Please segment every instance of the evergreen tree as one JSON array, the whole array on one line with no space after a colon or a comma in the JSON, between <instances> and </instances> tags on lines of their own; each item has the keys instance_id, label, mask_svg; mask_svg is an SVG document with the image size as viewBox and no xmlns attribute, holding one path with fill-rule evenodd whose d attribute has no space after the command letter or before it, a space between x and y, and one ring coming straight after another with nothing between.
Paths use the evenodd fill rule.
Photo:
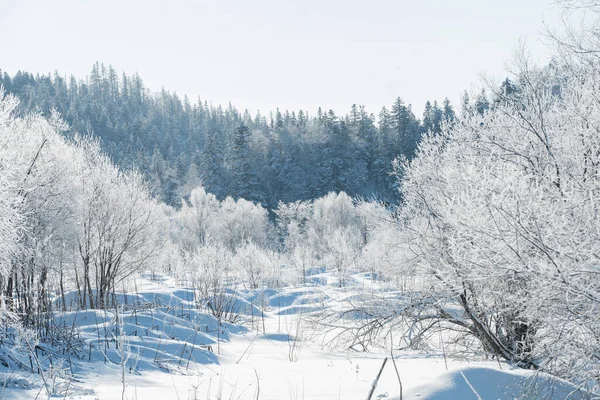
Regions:
<instances>
[{"instance_id":1,"label":"evergreen tree","mask_svg":"<svg viewBox=\"0 0 600 400\"><path fill-rule=\"evenodd\" d=\"M445 98L443 102L442 111L443 116L443 120L449 122L449 123L453 122L456 118L455 112L448 98Z\"/></svg>"},{"instance_id":2,"label":"evergreen tree","mask_svg":"<svg viewBox=\"0 0 600 400\"><path fill-rule=\"evenodd\" d=\"M434 119L432 111L432 107L430 101L427 101L424 108L422 123L423 130L426 132L433 131L434 125Z\"/></svg>"},{"instance_id":3,"label":"evergreen tree","mask_svg":"<svg viewBox=\"0 0 600 400\"><path fill-rule=\"evenodd\" d=\"M233 146L233 152L231 166L231 187L228 194L237 199L241 198L253 201L262 202L264 200L258 190L258 181L257 176L253 168L251 151L249 141L250 143L251 132L247 125L242 123L236 128Z\"/></svg>"},{"instance_id":4,"label":"evergreen tree","mask_svg":"<svg viewBox=\"0 0 600 400\"><path fill-rule=\"evenodd\" d=\"M398 97L392 107L391 114L392 127L397 137L397 149L398 155L404 155L410 159L413 155L415 150L420 139L420 129L419 124L411 110L410 105L406 106L400 97Z\"/></svg>"},{"instance_id":5,"label":"evergreen tree","mask_svg":"<svg viewBox=\"0 0 600 400\"><path fill-rule=\"evenodd\" d=\"M482 89L481 93L476 97L474 108L477 113L478 114L482 116L489 110L490 106L485 89Z\"/></svg>"},{"instance_id":6,"label":"evergreen tree","mask_svg":"<svg viewBox=\"0 0 600 400\"><path fill-rule=\"evenodd\" d=\"M204 186L209 192L213 193L219 197L223 197L229 190L224 167L224 150L219 141L219 133L213 126L208 133L205 145L201 152L200 159L196 161L200 168L200 176ZM211 125L214 124L214 120L210 119Z\"/></svg>"},{"instance_id":7,"label":"evergreen tree","mask_svg":"<svg viewBox=\"0 0 600 400\"><path fill-rule=\"evenodd\" d=\"M497 107L502 104L510 104L508 103L519 101L520 94L519 87L513 83L510 79L506 78L501 84L497 93L495 93L493 104L494 107Z\"/></svg>"},{"instance_id":8,"label":"evergreen tree","mask_svg":"<svg viewBox=\"0 0 600 400\"><path fill-rule=\"evenodd\" d=\"M443 119L443 111L439 106L437 102L438 101L434 101L432 108L432 113L433 131L436 135L437 134L441 133L441 126Z\"/></svg>"}]
</instances>

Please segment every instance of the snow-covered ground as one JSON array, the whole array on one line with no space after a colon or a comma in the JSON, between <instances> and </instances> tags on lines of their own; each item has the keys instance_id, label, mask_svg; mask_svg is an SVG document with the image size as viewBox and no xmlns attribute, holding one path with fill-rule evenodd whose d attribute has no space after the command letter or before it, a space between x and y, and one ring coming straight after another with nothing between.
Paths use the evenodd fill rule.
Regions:
<instances>
[{"instance_id":1,"label":"snow-covered ground","mask_svg":"<svg viewBox=\"0 0 600 400\"><path fill-rule=\"evenodd\" d=\"M198 309L194 291L177 285L173 278L140 276L135 283L137 291L119 299L125 306L119 311L73 311L57 315L55 323L71 333L81 360L62 363L63 370L72 370L74 379L65 380L46 372L44 378L48 386L55 388L54 398L100 399L366 399L384 359L389 356L385 351L359 352L322 346L326 336L314 334L314 318L321 312L341 307L344 302L376 284L363 275L351 276L348 288L336 289L337 279L325 273L312 276L315 286L262 291L230 292L233 308L242 315L241 324L226 323L218 330L218 320L204 311ZM399 353L394 356L403 387L403 399L482 399L583 398L583 394L570 384L529 371L516 370L505 364L489 361L466 362L447 359L435 354ZM41 376L7 371L2 375L3 387L0 391L1 399L22 399L47 398ZM401 391L393 363L388 360L373 395L373 399L398 399Z\"/></svg>"}]
</instances>

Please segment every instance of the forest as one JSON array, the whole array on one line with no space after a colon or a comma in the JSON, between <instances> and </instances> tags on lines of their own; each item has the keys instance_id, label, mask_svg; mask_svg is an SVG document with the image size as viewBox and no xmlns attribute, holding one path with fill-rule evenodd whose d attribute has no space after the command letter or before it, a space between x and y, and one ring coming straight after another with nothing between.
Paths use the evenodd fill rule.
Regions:
<instances>
[{"instance_id":1,"label":"forest","mask_svg":"<svg viewBox=\"0 0 600 400\"><path fill-rule=\"evenodd\" d=\"M397 98L389 109L383 107L376 117L361 106L353 105L348 115L338 116L331 110L320 110L312 117L305 111L275 111L267 115L243 113L230 104L225 107L212 105L206 101L183 98L164 89L157 93L151 93L140 76L120 74L111 67L96 63L85 80L61 76L59 70L44 76L19 71L13 77L0 70L0 83L6 92L20 99L19 111L41 111L45 116L55 109L70 126L64 135L71 138L76 132L98 138L102 148L114 163L124 169L137 168L150 184L153 196L168 204L181 207L181 199L188 196L192 188L201 184L221 200L228 196L253 201L273 210L279 201L290 202L321 197L332 191L395 203L399 199L396 180L392 175L391 161L399 156L411 158L422 135L429 130L440 131L442 120L455 120L454 108L447 99L440 104L427 102L422 119L418 119L401 98ZM476 108L481 112L489 107L485 94L479 93Z\"/></svg>"},{"instance_id":2,"label":"forest","mask_svg":"<svg viewBox=\"0 0 600 400\"><path fill-rule=\"evenodd\" d=\"M600 390L600 73L597 6L580 1L581 27L550 38L555 45L551 63L537 66L524 50L514 57L510 78L482 83L486 89L465 95L458 111L448 101L427 103L421 119L399 98L376 116L356 105L343 117L322 109L314 116L300 110L253 115L198 99L195 103L166 90L151 94L138 75L120 77L112 67L97 63L86 79L26 73L0 74L0 350L0 396L31 399L34 393L67 398L138 398L138 390L153 389L137 376L170 373L163 398L180 398L176 388L189 388L188 398L269 398L268 368L257 355L275 358L284 354L276 368L328 360L314 369L325 376L329 368L340 376L337 398L341 397L341 376L351 376L356 394L421 398L417 380L419 359L431 360L457 376L469 395L520 398L597 398ZM477 369L449 369L448 364L462 360L511 379L501 390L475 378ZM287 375L287 382L272 372L291 399L310 392ZM90 364L110 385L91 387ZM377 386L388 358L395 371ZM369 377L362 381L359 361ZM197 378L195 385L180 379Z\"/></svg>"}]
</instances>

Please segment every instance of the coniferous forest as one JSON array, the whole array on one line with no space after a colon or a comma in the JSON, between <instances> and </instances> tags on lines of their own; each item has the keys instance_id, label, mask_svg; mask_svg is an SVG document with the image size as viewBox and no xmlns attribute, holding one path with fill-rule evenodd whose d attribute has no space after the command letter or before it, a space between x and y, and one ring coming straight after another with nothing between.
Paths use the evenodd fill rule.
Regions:
<instances>
[{"instance_id":1,"label":"coniferous forest","mask_svg":"<svg viewBox=\"0 0 600 400\"><path fill-rule=\"evenodd\" d=\"M100 139L101 147L117 165L128 169L134 167L141 171L151 184L155 196L170 205L179 206L192 190L201 184L220 199L230 196L257 202L272 210L279 201L288 202L318 198L332 191L394 203L398 201L397 178L393 175L392 162L397 157L412 158L421 136L429 130L440 132L442 120L455 120L455 110L448 100L427 102L423 116L415 116L410 106L399 97L389 106L376 113L354 104L348 114L341 116L323 107L313 116L302 110L277 110L266 115L253 115L236 109L234 105L213 105L209 99L188 99L164 89L155 94L146 88L141 76L121 74L110 66L95 63L88 77L62 77L59 71L46 75L18 71L14 76L0 72L0 83L8 93L19 97L22 111L39 110L47 116L54 108L70 126L69 132L92 135ZM483 95L478 111L483 112L488 102Z\"/></svg>"}]
</instances>

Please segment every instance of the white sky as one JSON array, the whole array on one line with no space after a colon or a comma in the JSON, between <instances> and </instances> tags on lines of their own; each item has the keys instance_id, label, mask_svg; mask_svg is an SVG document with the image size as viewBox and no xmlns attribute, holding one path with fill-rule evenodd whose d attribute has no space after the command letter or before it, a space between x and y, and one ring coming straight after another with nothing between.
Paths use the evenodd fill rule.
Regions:
<instances>
[{"instance_id":1,"label":"white sky","mask_svg":"<svg viewBox=\"0 0 600 400\"><path fill-rule=\"evenodd\" d=\"M276 108L314 112L319 105L345 115L352 103L365 104L368 111L376 114L383 105L389 106L398 95L411 104L419 117L426 100L449 98L458 107L461 92L479 82L479 74L503 75L504 66L521 39L525 40L532 53L542 61L548 54L540 34L543 20L552 25L559 11L547 0L421 0L311 0L295 1L273 0L158 1L80 0L0 0L0 69L13 74L19 69L37 73L58 72L84 79L95 61L111 64L117 71L138 72L152 91L164 87L194 101L197 96L224 106L230 101L240 110L247 108L254 114L259 108L264 115Z\"/></svg>"}]
</instances>

